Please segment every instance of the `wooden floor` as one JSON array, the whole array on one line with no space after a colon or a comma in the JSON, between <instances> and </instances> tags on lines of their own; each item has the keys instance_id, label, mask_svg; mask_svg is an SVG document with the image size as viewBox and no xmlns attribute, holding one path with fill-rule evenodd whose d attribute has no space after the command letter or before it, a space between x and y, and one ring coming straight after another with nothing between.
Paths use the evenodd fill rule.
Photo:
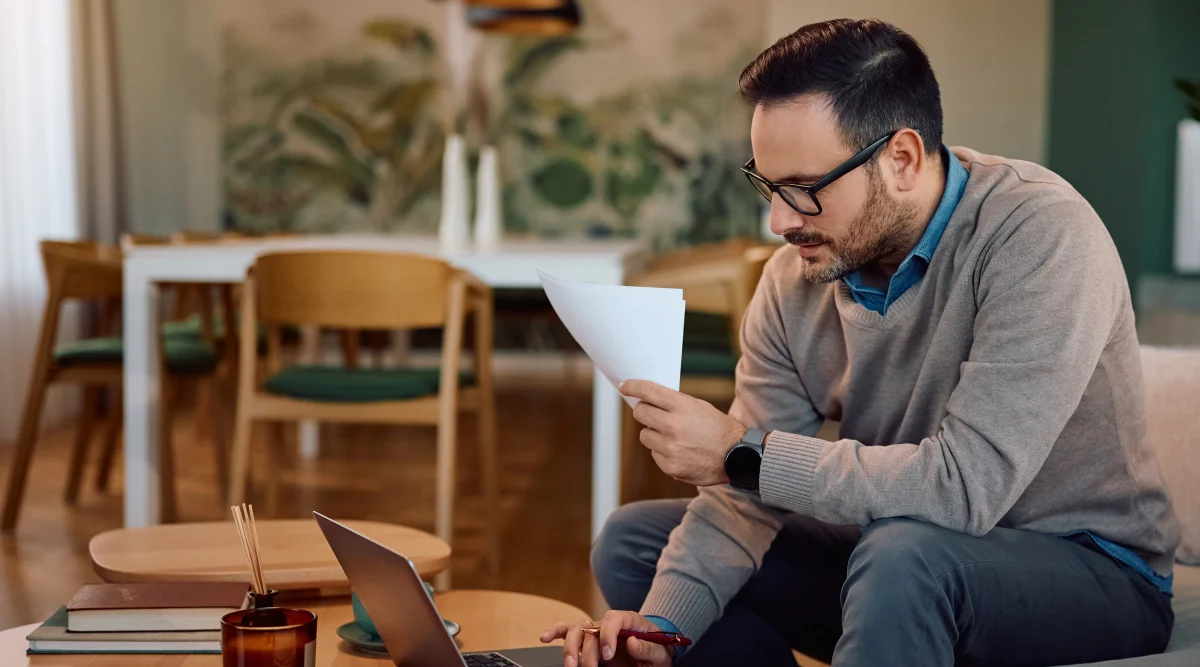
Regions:
<instances>
[{"instance_id":1,"label":"wooden floor","mask_svg":"<svg viewBox=\"0 0 1200 667\"><path fill-rule=\"evenodd\" d=\"M589 372L568 372L561 366L533 377L498 373L499 436L502 477L502 568L498 576L487 573L484 561L479 481L472 416L461 420L459 492L453 562L454 586L522 591L556 598L596 612L602 611L588 567L590 499L591 380ZM91 487L91 471L77 507L67 508L61 499L73 429L47 433L39 443L19 527L13 536L0 536L0 629L41 620L71 597L81 583L99 580L91 570L86 548L90 536L121 525L122 505L119 466L110 493L100 494ZM319 459L303 462L281 492L280 516L301 517L316 509L336 517L381 520L432 530L434 513L434 430L419 428L352 426L325 426ZM197 440L193 419L183 418L176 431L181 521L228 519L216 487L210 442ZM7 480L11 447L0 447L0 479Z\"/></svg>"}]
</instances>

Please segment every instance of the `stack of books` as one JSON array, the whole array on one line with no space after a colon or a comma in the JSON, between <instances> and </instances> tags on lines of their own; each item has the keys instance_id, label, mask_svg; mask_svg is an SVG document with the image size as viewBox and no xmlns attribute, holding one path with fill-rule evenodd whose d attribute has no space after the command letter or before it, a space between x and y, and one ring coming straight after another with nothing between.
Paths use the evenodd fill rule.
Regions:
<instances>
[{"instance_id":1,"label":"stack of books","mask_svg":"<svg viewBox=\"0 0 1200 667\"><path fill-rule=\"evenodd\" d=\"M30 654L155 653L221 653L220 620L225 614L245 608L248 603L249 584L232 582L189 582L181 583L91 584L83 586L66 606L62 607L28 637Z\"/></svg>"}]
</instances>

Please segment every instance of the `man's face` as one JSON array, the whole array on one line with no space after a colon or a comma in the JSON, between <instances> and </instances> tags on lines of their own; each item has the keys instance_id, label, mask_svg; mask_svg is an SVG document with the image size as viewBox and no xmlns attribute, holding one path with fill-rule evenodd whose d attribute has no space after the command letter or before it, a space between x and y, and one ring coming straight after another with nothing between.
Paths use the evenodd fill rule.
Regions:
<instances>
[{"instance_id":1,"label":"man's face","mask_svg":"<svg viewBox=\"0 0 1200 667\"><path fill-rule=\"evenodd\" d=\"M798 248L803 261L803 277L812 282L832 282L870 263L902 250L906 237L904 228L916 214L913 204L895 199L877 164L867 164L844 175L817 193L823 212L815 216L802 215L776 195L771 199L770 229ZM809 96L785 105L759 106L754 111L751 129L753 152L758 173L771 182L811 184L854 155L861 147L850 148L844 145L832 111L822 98Z\"/></svg>"}]
</instances>

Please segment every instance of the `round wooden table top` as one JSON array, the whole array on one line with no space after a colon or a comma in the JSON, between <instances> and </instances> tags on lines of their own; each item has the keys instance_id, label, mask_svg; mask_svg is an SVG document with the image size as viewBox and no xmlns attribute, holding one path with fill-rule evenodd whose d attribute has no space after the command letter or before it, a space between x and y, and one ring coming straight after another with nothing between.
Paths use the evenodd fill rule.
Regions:
<instances>
[{"instance_id":1,"label":"round wooden table top","mask_svg":"<svg viewBox=\"0 0 1200 667\"><path fill-rule=\"evenodd\" d=\"M576 622L589 617L584 611L566 603L531 595L510 592L461 590L435 595L435 603L442 616L459 624L462 630L455 639L462 652L499 650L539 646L538 637L548 626L560 621ZM26 636L38 626L34 624L0 632L0 665L7 667L221 667L221 655L25 655L28 644ZM357 651L336 635L337 627L354 620L348 597L339 600L327 599L316 600L312 604L288 603L314 611L318 616L317 667L384 667L391 664L386 658Z\"/></svg>"},{"instance_id":2,"label":"round wooden table top","mask_svg":"<svg viewBox=\"0 0 1200 667\"><path fill-rule=\"evenodd\" d=\"M91 538L89 550L94 569L105 581L112 582L249 580L246 561L233 521L186 523L107 531ZM348 590L348 581L315 521L311 519L259 520L257 526L266 585L277 590L320 589ZM346 525L410 559L421 577L428 578L446 569L450 562L451 548L446 542L431 534L409 527L370 521L345 521Z\"/></svg>"}]
</instances>

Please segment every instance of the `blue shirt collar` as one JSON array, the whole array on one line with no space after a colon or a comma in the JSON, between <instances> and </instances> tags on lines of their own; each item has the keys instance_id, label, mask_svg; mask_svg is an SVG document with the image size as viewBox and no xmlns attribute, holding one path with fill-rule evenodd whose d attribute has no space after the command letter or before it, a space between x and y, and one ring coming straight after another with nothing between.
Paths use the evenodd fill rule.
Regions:
<instances>
[{"instance_id":1,"label":"blue shirt collar","mask_svg":"<svg viewBox=\"0 0 1200 667\"><path fill-rule=\"evenodd\" d=\"M887 291L865 286L862 282L861 273L856 271L843 278L856 302L871 310L883 314L892 303L921 280L946 228L948 223L964 192L968 176L968 172L944 144L941 148L943 163L947 165L947 175L945 188L942 197L919 242L901 263L897 271L890 280Z\"/></svg>"}]
</instances>

